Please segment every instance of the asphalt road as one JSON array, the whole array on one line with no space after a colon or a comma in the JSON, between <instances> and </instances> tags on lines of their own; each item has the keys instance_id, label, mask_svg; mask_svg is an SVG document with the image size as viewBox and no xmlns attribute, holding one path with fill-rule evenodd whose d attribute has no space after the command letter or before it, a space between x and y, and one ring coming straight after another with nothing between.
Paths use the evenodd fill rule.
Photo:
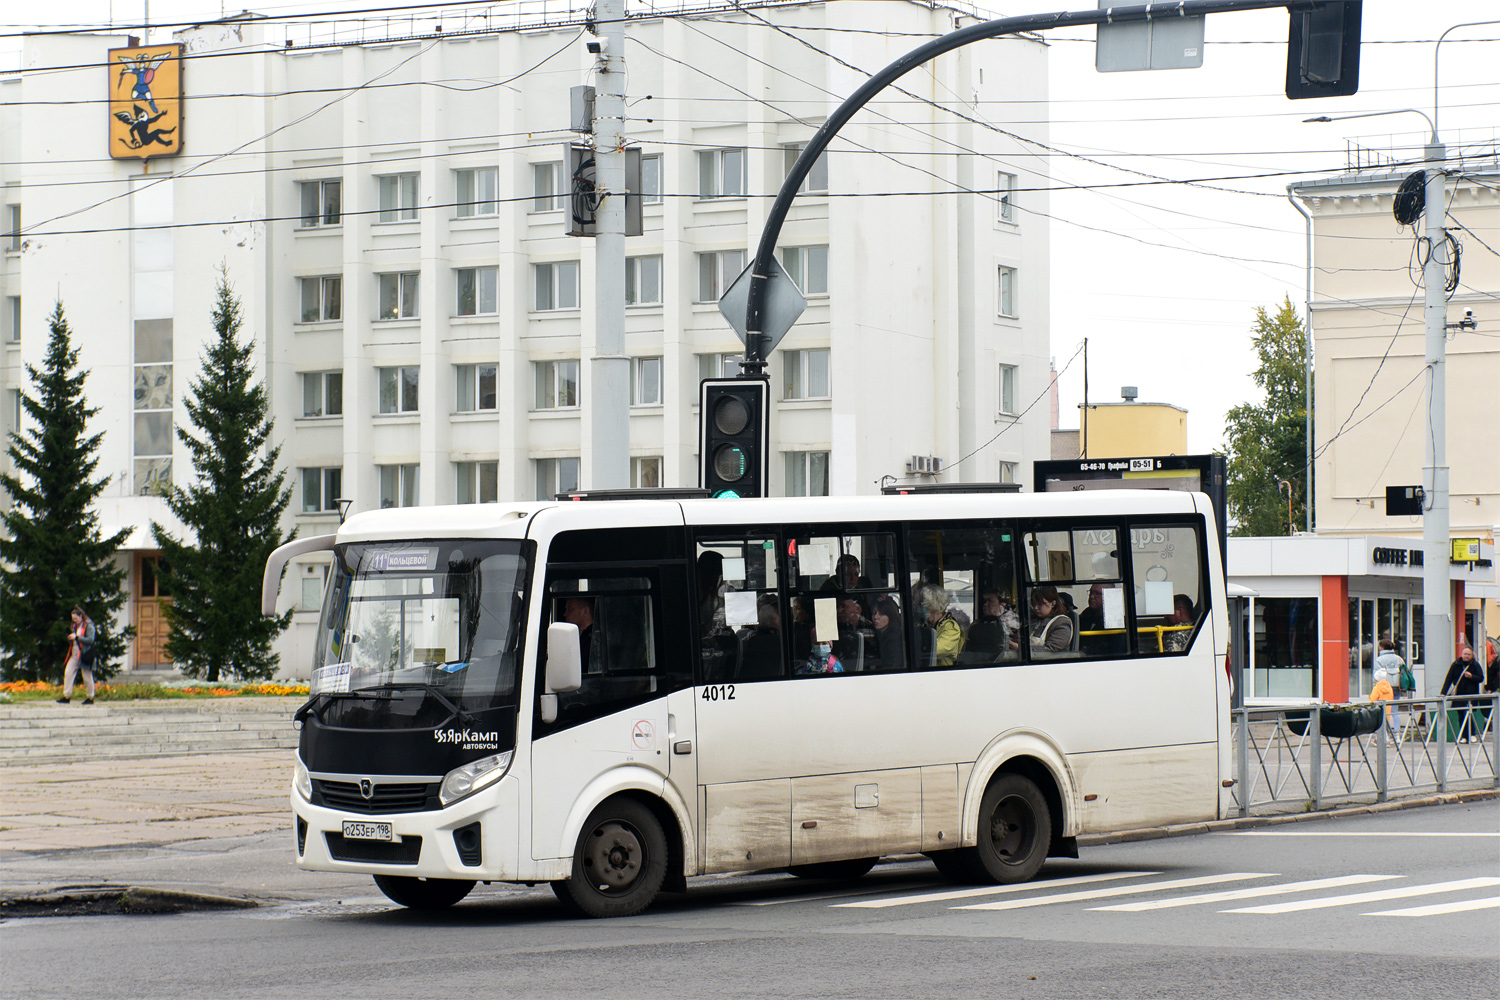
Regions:
<instances>
[{"instance_id":1,"label":"asphalt road","mask_svg":"<svg viewBox=\"0 0 1500 1000\"><path fill-rule=\"evenodd\" d=\"M604 921L566 920L547 888L482 887L450 912L424 916L394 907L367 880L294 871L285 833L140 851L130 857L69 851L81 874L127 866L166 883L203 884L217 867L283 901L257 909L169 915L17 919L0 923L0 995L7 997L299 997L756 997L1349 997L1492 998L1500 993L1500 799L1306 822L1278 827L1096 847L1078 861L1051 861L1040 880L1015 890L955 888L919 859L888 862L857 883L830 884L766 875L694 878L687 896L670 896L638 918ZM57 855L34 863L68 864Z\"/></svg>"}]
</instances>

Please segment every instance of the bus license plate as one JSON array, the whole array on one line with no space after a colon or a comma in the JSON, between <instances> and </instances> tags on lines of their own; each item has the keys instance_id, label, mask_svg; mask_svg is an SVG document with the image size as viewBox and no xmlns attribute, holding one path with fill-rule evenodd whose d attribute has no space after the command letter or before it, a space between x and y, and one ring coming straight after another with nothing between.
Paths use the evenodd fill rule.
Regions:
<instances>
[{"instance_id":1,"label":"bus license plate","mask_svg":"<svg viewBox=\"0 0 1500 1000\"><path fill-rule=\"evenodd\" d=\"M391 823L377 823L358 821L344 821L342 825L342 833L345 838L384 841L388 842L393 841L393 829Z\"/></svg>"}]
</instances>

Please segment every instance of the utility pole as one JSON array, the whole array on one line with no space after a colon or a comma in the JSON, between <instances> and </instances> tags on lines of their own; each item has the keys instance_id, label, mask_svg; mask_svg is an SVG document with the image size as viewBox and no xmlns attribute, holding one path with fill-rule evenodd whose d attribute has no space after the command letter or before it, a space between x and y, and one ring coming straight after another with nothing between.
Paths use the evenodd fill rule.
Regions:
<instances>
[{"instance_id":1,"label":"utility pole","mask_svg":"<svg viewBox=\"0 0 1500 1000\"><path fill-rule=\"evenodd\" d=\"M1429 373L1427 459L1424 471L1423 586L1424 694L1430 698L1439 694L1454 635L1450 613L1452 595L1449 577L1450 525L1449 469L1446 462L1446 267L1447 235L1443 224L1446 212L1444 165L1447 153L1437 134L1435 122L1424 152L1425 190L1423 237L1427 245L1423 274L1424 292L1425 362Z\"/></svg>"},{"instance_id":2,"label":"utility pole","mask_svg":"<svg viewBox=\"0 0 1500 1000\"><path fill-rule=\"evenodd\" d=\"M595 216L595 338L590 370L590 405L591 451L587 487L596 490L628 487L629 481L629 360L624 351L625 313L626 154L624 150L625 26L624 0L598 0L595 8L597 41L587 45L596 55L594 147L596 184L601 196Z\"/></svg>"}]
</instances>

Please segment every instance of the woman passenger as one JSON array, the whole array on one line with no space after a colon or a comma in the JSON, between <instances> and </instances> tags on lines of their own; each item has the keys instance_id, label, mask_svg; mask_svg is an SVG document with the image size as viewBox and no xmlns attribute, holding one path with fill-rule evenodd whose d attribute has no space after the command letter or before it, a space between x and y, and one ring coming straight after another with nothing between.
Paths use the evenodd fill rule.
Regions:
<instances>
[{"instance_id":1,"label":"woman passenger","mask_svg":"<svg viewBox=\"0 0 1500 1000\"><path fill-rule=\"evenodd\" d=\"M879 671L902 671L906 669L905 642L900 610L893 598L888 595L881 595L875 598L872 614L872 623L874 627Z\"/></svg>"},{"instance_id":2,"label":"woman passenger","mask_svg":"<svg viewBox=\"0 0 1500 1000\"><path fill-rule=\"evenodd\" d=\"M1030 600L1031 620L1031 648L1033 652L1063 653L1070 650L1073 636L1073 623L1061 601L1057 589L1049 585L1036 587L1032 592Z\"/></svg>"},{"instance_id":3,"label":"woman passenger","mask_svg":"<svg viewBox=\"0 0 1500 1000\"><path fill-rule=\"evenodd\" d=\"M917 598L926 614L927 625L935 630L935 666L954 666L964 643L964 631L949 609L950 598L948 592L940 586L929 584L918 589Z\"/></svg>"}]
</instances>

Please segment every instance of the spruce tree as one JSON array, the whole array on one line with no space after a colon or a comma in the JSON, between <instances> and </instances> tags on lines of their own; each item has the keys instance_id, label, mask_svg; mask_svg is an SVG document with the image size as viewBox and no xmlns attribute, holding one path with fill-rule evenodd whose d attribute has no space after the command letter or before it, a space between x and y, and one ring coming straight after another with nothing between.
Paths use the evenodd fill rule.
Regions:
<instances>
[{"instance_id":1,"label":"spruce tree","mask_svg":"<svg viewBox=\"0 0 1500 1000\"><path fill-rule=\"evenodd\" d=\"M1306 340L1302 323L1288 297L1274 315L1262 307L1256 307L1253 340L1260 362L1253 378L1266 395L1263 403L1238 405L1226 413L1228 452L1226 468L1228 512L1236 523L1235 535L1273 536L1287 534L1305 522L1308 502L1306 475ZM1291 522L1288 526L1288 503L1279 483L1289 483L1292 494Z\"/></svg>"},{"instance_id":2,"label":"spruce tree","mask_svg":"<svg viewBox=\"0 0 1500 1000\"><path fill-rule=\"evenodd\" d=\"M114 558L130 529L102 538L94 504L111 478L92 479L99 461L96 452L103 434L87 435L87 422L99 409L87 406L83 388L88 373L77 369L79 350L74 347L60 301L49 318L50 334L43 369L24 366L36 394L21 393L21 404L32 426L11 432L8 452L17 474L0 475L0 486L10 498L10 507L0 519L0 657L0 672L6 680L60 680L66 663L71 607L82 606L97 628L95 678L112 676L111 662L123 654L134 629L115 630L114 620L129 595L122 585L127 575Z\"/></svg>"},{"instance_id":3,"label":"spruce tree","mask_svg":"<svg viewBox=\"0 0 1500 1000\"><path fill-rule=\"evenodd\" d=\"M269 553L292 536L282 537L279 523L293 493L277 465L281 446L266 448L273 430L265 388L253 380L252 341L239 342L240 303L222 272L213 317L217 338L207 350L201 372L184 404L198 436L179 426L176 434L191 456L194 473L191 485L173 484L166 492L167 506L195 536L192 542L175 539L158 523L152 529L164 557L160 580L172 603L163 609L171 631L165 647L175 663L189 676L218 681L231 676L249 680L273 676L278 662L271 643L290 623L292 611L272 619L260 615L261 576Z\"/></svg>"}]
</instances>

